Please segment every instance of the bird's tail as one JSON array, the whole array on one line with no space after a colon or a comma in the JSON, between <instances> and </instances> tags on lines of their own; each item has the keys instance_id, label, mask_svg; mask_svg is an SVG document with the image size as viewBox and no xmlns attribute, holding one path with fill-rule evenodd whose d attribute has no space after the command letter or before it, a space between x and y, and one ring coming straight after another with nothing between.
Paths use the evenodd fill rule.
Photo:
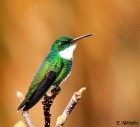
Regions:
<instances>
[{"instance_id":1,"label":"bird's tail","mask_svg":"<svg viewBox=\"0 0 140 127\"><path fill-rule=\"evenodd\" d=\"M25 108L24 106L23 111L26 111L33 107L43 96L49 89L51 86L50 85L46 85L45 89L42 90L44 91L37 90L33 96L29 99L30 100L25 103ZM23 103L24 105L24 102Z\"/></svg>"},{"instance_id":2,"label":"bird's tail","mask_svg":"<svg viewBox=\"0 0 140 127\"><path fill-rule=\"evenodd\" d=\"M17 112L20 111L23 107L24 109L24 107L28 100L26 97L21 104L19 106L17 110Z\"/></svg>"},{"instance_id":3,"label":"bird's tail","mask_svg":"<svg viewBox=\"0 0 140 127\"><path fill-rule=\"evenodd\" d=\"M45 85L47 86L45 90L44 88L44 91L39 92L37 88L37 91L28 99L29 98L25 98L18 108L17 111L21 111L19 110L23 109L21 110L26 111L33 107L43 96L49 89L51 87L49 85Z\"/></svg>"},{"instance_id":4,"label":"bird's tail","mask_svg":"<svg viewBox=\"0 0 140 127\"><path fill-rule=\"evenodd\" d=\"M24 111L26 111L33 107L43 96L49 89L51 87L48 85L46 85L45 89L42 90L44 91L39 91L37 88L37 91L29 98L30 99L26 98L24 100L20 105L17 110L18 111L20 111L22 109Z\"/></svg>"},{"instance_id":5,"label":"bird's tail","mask_svg":"<svg viewBox=\"0 0 140 127\"><path fill-rule=\"evenodd\" d=\"M56 78L56 75L53 71L49 71L42 81L40 82L37 88L32 96L30 96L26 97L24 101L22 102L18 108L18 111L22 109L23 107L23 111L26 111L33 107L43 96L49 89L53 83L55 78Z\"/></svg>"}]
</instances>

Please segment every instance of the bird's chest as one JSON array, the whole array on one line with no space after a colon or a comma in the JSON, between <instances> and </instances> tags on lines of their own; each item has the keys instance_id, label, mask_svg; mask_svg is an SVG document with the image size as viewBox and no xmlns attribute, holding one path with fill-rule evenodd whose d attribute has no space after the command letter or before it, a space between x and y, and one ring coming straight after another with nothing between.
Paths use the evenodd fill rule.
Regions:
<instances>
[{"instance_id":1,"label":"bird's chest","mask_svg":"<svg viewBox=\"0 0 140 127\"><path fill-rule=\"evenodd\" d=\"M54 85L60 85L61 84L70 76L71 72L72 65L72 61L64 61L63 66L63 67L60 73L56 79L54 83Z\"/></svg>"},{"instance_id":2,"label":"bird's chest","mask_svg":"<svg viewBox=\"0 0 140 127\"><path fill-rule=\"evenodd\" d=\"M61 80L60 85L65 81L66 81L69 76L70 76L71 72L71 70L70 70L65 77Z\"/></svg>"}]
</instances>

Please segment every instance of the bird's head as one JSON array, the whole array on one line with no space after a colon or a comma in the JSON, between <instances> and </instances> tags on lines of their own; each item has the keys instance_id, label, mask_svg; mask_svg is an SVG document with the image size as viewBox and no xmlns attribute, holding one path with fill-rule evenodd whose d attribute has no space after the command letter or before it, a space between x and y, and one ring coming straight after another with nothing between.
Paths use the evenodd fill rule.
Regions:
<instances>
[{"instance_id":1,"label":"bird's head","mask_svg":"<svg viewBox=\"0 0 140 127\"><path fill-rule=\"evenodd\" d=\"M73 52L76 47L77 42L76 44L76 42L86 37L92 36L92 34L88 34L81 36L73 39L73 38L65 36L62 36L57 39L52 46L51 50L57 52L62 58L67 59L71 59L73 55Z\"/></svg>"}]
</instances>

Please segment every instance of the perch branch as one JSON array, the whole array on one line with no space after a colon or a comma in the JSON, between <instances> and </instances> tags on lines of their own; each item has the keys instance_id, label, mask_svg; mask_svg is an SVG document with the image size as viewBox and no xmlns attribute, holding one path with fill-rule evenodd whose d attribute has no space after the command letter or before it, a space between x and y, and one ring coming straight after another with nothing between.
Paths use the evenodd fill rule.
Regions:
<instances>
[{"instance_id":1,"label":"perch branch","mask_svg":"<svg viewBox=\"0 0 140 127\"><path fill-rule=\"evenodd\" d=\"M22 116L23 116L28 127L34 127L29 116L29 115L28 111L24 111L22 112ZM17 96L20 100L21 103L24 99L24 95L20 92L18 90L17 95Z\"/></svg>"},{"instance_id":2,"label":"perch branch","mask_svg":"<svg viewBox=\"0 0 140 127\"><path fill-rule=\"evenodd\" d=\"M87 89L84 87L82 88L78 91L74 93L72 97L64 111L61 116L58 117L56 122L56 126L54 127L63 127L65 123L66 120L74 108L75 106L81 98L82 97L82 93Z\"/></svg>"},{"instance_id":3,"label":"perch branch","mask_svg":"<svg viewBox=\"0 0 140 127\"><path fill-rule=\"evenodd\" d=\"M44 115L45 123L44 127L50 127L50 122L51 118L50 109L55 98L59 93L61 89L59 88L61 87L58 87L54 88L51 92L51 94L45 94L44 97L44 101L42 102L43 106Z\"/></svg>"}]
</instances>

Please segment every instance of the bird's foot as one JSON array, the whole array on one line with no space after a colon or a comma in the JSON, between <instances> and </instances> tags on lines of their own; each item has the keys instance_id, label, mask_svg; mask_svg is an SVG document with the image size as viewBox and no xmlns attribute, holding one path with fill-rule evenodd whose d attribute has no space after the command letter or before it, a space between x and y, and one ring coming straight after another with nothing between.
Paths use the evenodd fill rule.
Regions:
<instances>
[{"instance_id":1,"label":"bird's foot","mask_svg":"<svg viewBox=\"0 0 140 127\"><path fill-rule=\"evenodd\" d=\"M58 86L55 87L55 88L51 90L51 93L56 94L58 94L61 90L62 89Z\"/></svg>"}]
</instances>

